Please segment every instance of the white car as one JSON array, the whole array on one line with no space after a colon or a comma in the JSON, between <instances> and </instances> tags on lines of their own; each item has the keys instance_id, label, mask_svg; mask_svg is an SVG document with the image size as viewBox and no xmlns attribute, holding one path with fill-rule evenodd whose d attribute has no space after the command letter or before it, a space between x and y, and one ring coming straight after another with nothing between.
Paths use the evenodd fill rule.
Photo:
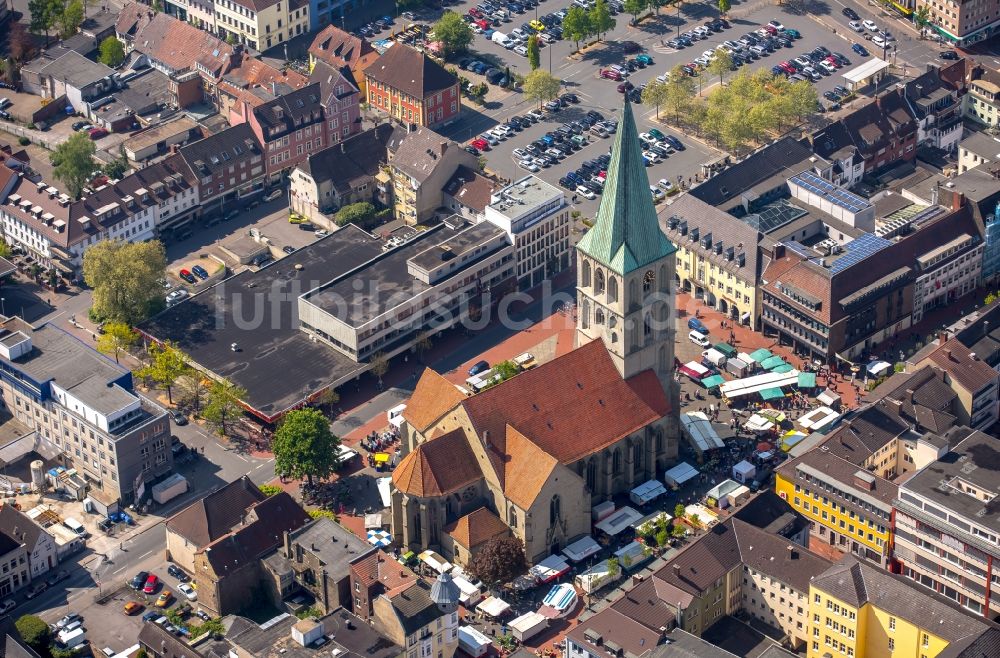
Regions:
<instances>
[{"instance_id":1,"label":"white car","mask_svg":"<svg viewBox=\"0 0 1000 658\"><path fill-rule=\"evenodd\" d=\"M709 60L713 59L718 55L714 49L710 49L703 52L701 56Z\"/></svg>"},{"instance_id":2,"label":"white car","mask_svg":"<svg viewBox=\"0 0 1000 658\"><path fill-rule=\"evenodd\" d=\"M660 157L655 153L651 151L643 151L642 155L650 162L654 164L660 162Z\"/></svg>"},{"instance_id":3,"label":"white car","mask_svg":"<svg viewBox=\"0 0 1000 658\"><path fill-rule=\"evenodd\" d=\"M650 185L649 188L655 202L663 200L665 197L665 193L660 188L656 186Z\"/></svg>"},{"instance_id":4,"label":"white car","mask_svg":"<svg viewBox=\"0 0 1000 658\"><path fill-rule=\"evenodd\" d=\"M830 73L834 73L836 71L836 67L828 61L824 60L819 63L819 65L821 68Z\"/></svg>"},{"instance_id":5,"label":"white car","mask_svg":"<svg viewBox=\"0 0 1000 658\"><path fill-rule=\"evenodd\" d=\"M871 40L872 44L880 48L884 48L887 46L887 42L883 37L879 35L874 35Z\"/></svg>"},{"instance_id":6,"label":"white car","mask_svg":"<svg viewBox=\"0 0 1000 658\"><path fill-rule=\"evenodd\" d=\"M314 232L315 237L320 238L321 238L325 237L329 235L328 231L323 229L319 229L315 231Z\"/></svg>"},{"instance_id":7,"label":"white car","mask_svg":"<svg viewBox=\"0 0 1000 658\"><path fill-rule=\"evenodd\" d=\"M512 156L520 160L526 159L528 156L525 150L520 148L515 148L512 152Z\"/></svg>"},{"instance_id":8,"label":"white car","mask_svg":"<svg viewBox=\"0 0 1000 658\"><path fill-rule=\"evenodd\" d=\"M769 20L769 25L773 27L777 30L782 32L785 28L782 23L776 20L771 20L770 22Z\"/></svg>"},{"instance_id":9,"label":"white car","mask_svg":"<svg viewBox=\"0 0 1000 658\"><path fill-rule=\"evenodd\" d=\"M654 136L647 132L639 133L639 139L644 143L655 143L656 140Z\"/></svg>"},{"instance_id":10,"label":"white car","mask_svg":"<svg viewBox=\"0 0 1000 658\"><path fill-rule=\"evenodd\" d=\"M517 54L523 56L527 56L527 49L524 45L519 45L512 49Z\"/></svg>"},{"instance_id":11,"label":"white car","mask_svg":"<svg viewBox=\"0 0 1000 658\"><path fill-rule=\"evenodd\" d=\"M581 185L576 188L575 192L580 195L587 199L592 200L596 198L596 196L593 191L588 188Z\"/></svg>"},{"instance_id":12,"label":"white car","mask_svg":"<svg viewBox=\"0 0 1000 658\"><path fill-rule=\"evenodd\" d=\"M537 158L531 158L531 160L535 165L541 169L547 168L551 165L549 159Z\"/></svg>"},{"instance_id":13,"label":"white car","mask_svg":"<svg viewBox=\"0 0 1000 658\"><path fill-rule=\"evenodd\" d=\"M277 199L283 195L284 191L280 188L276 188L264 196L264 201L269 202Z\"/></svg>"},{"instance_id":14,"label":"white car","mask_svg":"<svg viewBox=\"0 0 1000 658\"><path fill-rule=\"evenodd\" d=\"M191 585L187 583L180 583L177 588L180 592L184 594L186 598L190 601L197 601L197 593Z\"/></svg>"},{"instance_id":15,"label":"white car","mask_svg":"<svg viewBox=\"0 0 1000 658\"><path fill-rule=\"evenodd\" d=\"M169 293L166 297L166 302L168 306L174 305L184 300L188 295L188 291L183 288L179 288Z\"/></svg>"},{"instance_id":16,"label":"white car","mask_svg":"<svg viewBox=\"0 0 1000 658\"><path fill-rule=\"evenodd\" d=\"M858 33L864 33L865 29L862 24L858 21L851 21L847 24L852 30Z\"/></svg>"},{"instance_id":17,"label":"white car","mask_svg":"<svg viewBox=\"0 0 1000 658\"><path fill-rule=\"evenodd\" d=\"M518 163L518 166L530 172L535 173L539 171L539 167L532 161L528 160L523 160Z\"/></svg>"},{"instance_id":18,"label":"white car","mask_svg":"<svg viewBox=\"0 0 1000 658\"><path fill-rule=\"evenodd\" d=\"M864 28L872 32L878 32L879 28L875 22L869 19L867 19L862 22Z\"/></svg>"},{"instance_id":19,"label":"white car","mask_svg":"<svg viewBox=\"0 0 1000 658\"><path fill-rule=\"evenodd\" d=\"M658 181L658 186L665 191L668 192L673 189L674 185L669 179L663 178Z\"/></svg>"}]
</instances>

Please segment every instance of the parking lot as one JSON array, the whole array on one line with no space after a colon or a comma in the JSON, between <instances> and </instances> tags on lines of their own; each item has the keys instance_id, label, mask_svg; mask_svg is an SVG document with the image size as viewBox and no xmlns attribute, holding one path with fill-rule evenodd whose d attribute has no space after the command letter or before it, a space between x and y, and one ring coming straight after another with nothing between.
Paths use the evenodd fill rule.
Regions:
<instances>
[{"instance_id":1,"label":"parking lot","mask_svg":"<svg viewBox=\"0 0 1000 658\"><path fill-rule=\"evenodd\" d=\"M706 51L760 28L772 20L779 20L783 27L797 30L802 38L793 41L790 48L783 48L747 63L748 68L769 70L785 60L792 60L819 46L843 54L850 63L842 71L861 61L846 42L832 31L826 32L806 15L788 13L777 7L768 6L730 23L730 27L701 39L688 48L671 48L664 44L673 36L699 26L716 14L706 6L682 7L681 13L648 18L636 27L628 27L629 15L617 14L617 27L601 42L569 58L575 44L564 39L543 47L540 62L563 80L563 90L575 94L580 102L546 114L543 119L492 146L486 153L489 168L509 180L528 173L518 166L520 158L514 156L515 149L524 150L527 145L568 122L579 120L592 110L609 119L616 119L622 103L621 82L600 77L601 70L626 61L626 41L636 42L650 63L629 73L628 82L638 88L680 64L689 63ZM635 108L640 132L655 128L681 141L686 149L676 150L647 169L651 185L663 179L673 182L693 180L705 164L722 155L711 145L675 131L657 118L655 108L640 106ZM536 108L513 91L498 101L470 112L446 132L453 138L467 144L497 125ZM584 133L590 144L539 170L538 175L556 186L568 172L578 170L582 163L609 151L610 139ZM456 62L467 67L473 61L482 61L494 66L507 66L521 75L529 72L526 58L477 34L469 56ZM538 16L544 16L564 7L549 0L522 14L516 15L496 29L507 33ZM823 73L816 87L819 95L844 82L838 73ZM589 200L578 194L575 204L584 217L593 217L600 199ZM717 84L718 78L703 72L694 78L704 90ZM466 2L454 10L465 13L476 3ZM565 188L570 196L576 193L576 185ZM473 80L477 75L468 71L460 73Z\"/></svg>"}]
</instances>

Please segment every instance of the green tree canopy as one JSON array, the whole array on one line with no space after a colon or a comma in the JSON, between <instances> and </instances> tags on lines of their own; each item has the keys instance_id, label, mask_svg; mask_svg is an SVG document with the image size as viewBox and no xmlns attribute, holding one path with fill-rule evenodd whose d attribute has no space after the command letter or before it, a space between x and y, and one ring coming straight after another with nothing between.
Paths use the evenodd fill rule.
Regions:
<instances>
[{"instance_id":1,"label":"green tree canopy","mask_svg":"<svg viewBox=\"0 0 1000 658\"><path fill-rule=\"evenodd\" d=\"M275 459L275 468L278 473L297 479L306 478L311 485L314 478L325 480L340 467L339 454L340 439L331 433L328 419L319 410L306 408L290 411L286 416L274 435L272 442L272 449Z\"/></svg>"},{"instance_id":2,"label":"green tree canopy","mask_svg":"<svg viewBox=\"0 0 1000 658\"><path fill-rule=\"evenodd\" d=\"M116 68L124 61L125 53L122 43L115 36L108 36L101 42L99 52L99 61L109 67Z\"/></svg>"},{"instance_id":3,"label":"green tree canopy","mask_svg":"<svg viewBox=\"0 0 1000 658\"><path fill-rule=\"evenodd\" d=\"M660 106L666 102L669 91L668 84L653 78L642 91L642 100L644 104L653 105L656 109L657 119L659 116Z\"/></svg>"},{"instance_id":4,"label":"green tree canopy","mask_svg":"<svg viewBox=\"0 0 1000 658\"><path fill-rule=\"evenodd\" d=\"M65 8L65 0L29 0L28 5L28 10L30 14L29 30L35 34L44 33L48 43L49 32L57 23Z\"/></svg>"},{"instance_id":5,"label":"green tree canopy","mask_svg":"<svg viewBox=\"0 0 1000 658\"><path fill-rule=\"evenodd\" d=\"M12 255L12 251L10 247L4 239L0 238L0 258L7 258L9 259Z\"/></svg>"},{"instance_id":6,"label":"green tree canopy","mask_svg":"<svg viewBox=\"0 0 1000 658\"><path fill-rule=\"evenodd\" d=\"M718 0L718 3L717 3L720 14L724 16L728 13L731 7L731 0Z\"/></svg>"},{"instance_id":7,"label":"green tree canopy","mask_svg":"<svg viewBox=\"0 0 1000 658\"><path fill-rule=\"evenodd\" d=\"M560 80L547 71L542 69L536 69L526 76L522 89L525 98L538 101L540 106L543 102L553 99L558 95L561 85Z\"/></svg>"},{"instance_id":8,"label":"green tree canopy","mask_svg":"<svg viewBox=\"0 0 1000 658\"><path fill-rule=\"evenodd\" d=\"M540 47L538 37L535 33L529 36L527 43L527 54L530 70L538 69L540 65Z\"/></svg>"},{"instance_id":9,"label":"green tree canopy","mask_svg":"<svg viewBox=\"0 0 1000 658\"><path fill-rule=\"evenodd\" d=\"M136 371L139 376L152 380L155 384L164 388L168 394L168 400L172 405L172 388L180 376L186 374L189 369L186 356L173 344L169 342L162 344L154 343L149 346L149 363Z\"/></svg>"},{"instance_id":10,"label":"green tree canopy","mask_svg":"<svg viewBox=\"0 0 1000 658\"><path fill-rule=\"evenodd\" d=\"M721 85L725 75L732 71L734 67L732 56L726 50L718 49L715 53L715 58L709 64L707 69L711 74L718 75Z\"/></svg>"},{"instance_id":11,"label":"green tree canopy","mask_svg":"<svg viewBox=\"0 0 1000 658\"><path fill-rule=\"evenodd\" d=\"M348 224L363 224L371 220L374 216L376 212L374 205L369 202L359 202L344 206L338 210L334 217L335 223L339 226L344 226Z\"/></svg>"},{"instance_id":12,"label":"green tree canopy","mask_svg":"<svg viewBox=\"0 0 1000 658\"><path fill-rule=\"evenodd\" d=\"M679 121L680 116L692 107L695 88L694 80L684 73L681 65L677 65L671 70L667 85L667 90L662 101L667 111L675 116L675 121Z\"/></svg>"},{"instance_id":13,"label":"green tree canopy","mask_svg":"<svg viewBox=\"0 0 1000 658\"><path fill-rule=\"evenodd\" d=\"M74 198L79 198L82 191L91 177L96 167L93 158L95 151L95 145L86 133L74 133L56 147L50 155L50 160L54 167L54 176L65 184L70 195Z\"/></svg>"},{"instance_id":14,"label":"green tree canopy","mask_svg":"<svg viewBox=\"0 0 1000 658\"><path fill-rule=\"evenodd\" d=\"M579 50L580 41L584 40L592 34L593 30L589 13L576 5L572 5L568 10L566 15L562 22L562 28L565 37L574 41L576 50Z\"/></svg>"},{"instance_id":15,"label":"green tree canopy","mask_svg":"<svg viewBox=\"0 0 1000 658\"><path fill-rule=\"evenodd\" d=\"M118 364L120 354L126 352L137 343L138 337L134 330L128 324L121 322L109 322L104 325L103 333L99 335L96 344L97 350L102 353L112 355Z\"/></svg>"},{"instance_id":16,"label":"green tree canopy","mask_svg":"<svg viewBox=\"0 0 1000 658\"><path fill-rule=\"evenodd\" d=\"M64 39L68 38L76 34L84 19L84 7L81 0L71 0L57 17L56 21L60 30L60 36Z\"/></svg>"},{"instance_id":17,"label":"green tree canopy","mask_svg":"<svg viewBox=\"0 0 1000 658\"><path fill-rule=\"evenodd\" d=\"M595 5L590 9L589 14L590 24L594 33L598 35L603 39L604 35L615 27L616 21L611 15L605 0L596 0Z\"/></svg>"},{"instance_id":18,"label":"green tree canopy","mask_svg":"<svg viewBox=\"0 0 1000 658\"><path fill-rule=\"evenodd\" d=\"M34 649L38 650L46 648L48 644L50 636L50 630L48 625L38 616L29 614L19 617L15 622L15 627L24 642Z\"/></svg>"},{"instance_id":19,"label":"green tree canopy","mask_svg":"<svg viewBox=\"0 0 1000 658\"><path fill-rule=\"evenodd\" d=\"M497 537L487 541L476 554L469 565L469 571L477 578L491 587L504 583L510 582L526 570L527 566L522 541L516 537Z\"/></svg>"},{"instance_id":20,"label":"green tree canopy","mask_svg":"<svg viewBox=\"0 0 1000 658\"><path fill-rule=\"evenodd\" d=\"M96 314L100 317L134 326L162 308L165 303L161 281L164 277L166 261L163 245L158 241L139 243L129 243L118 240L105 240L89 247L84 253L83 264L84 281L93 289L93 307Z\"/></svg>"},{"instance_id":21,"label":"green tree canopy","mask_svg":"<svg viewBox=\"0 0 1000 658\"><path fill-rule=\"evenodd\" d=\"M637 19L638 15L648 7L648 0L624 0L623 6L625 12L633 16L633 24Z\"/></svg>"},{"instance_id":22,"label":"green tree canopy","mask_svg":"<svg viewBox=\"0 0 1000 658\"><path fill-rule=\"evenodd\" d=\"M246 390L233 384L227 380L212 382L206 397L205 405L201 412L202 417L218 432L223 436L227 436L227 430L230 423L242 415L243 408L239 401L246 397Z\"/></svg>"},{"instance_id":23,"label":"green tree canopy","mask_svg":"<svg viewBox=\"0 0 1000 658\"><path fill-rule=\"evenodd\" d=\"M445 11L433 28L434 37L442 43L445 54L449 56L466 50L471 43L474 35L470 27L463 21L461 16L454 11Z\"/></svg>"},{"instance_id":24,"label":"green tree canopy","mask_svg":"<svg viewBox=\"0 0 1000 658\"><path fill-rule=\"evenodd\" d=\"M119 180L124 177L125 174L129 167L129 164L127 159L123 154L103 166L102 171L108 178Z\"/></svg>"}]
</instances>

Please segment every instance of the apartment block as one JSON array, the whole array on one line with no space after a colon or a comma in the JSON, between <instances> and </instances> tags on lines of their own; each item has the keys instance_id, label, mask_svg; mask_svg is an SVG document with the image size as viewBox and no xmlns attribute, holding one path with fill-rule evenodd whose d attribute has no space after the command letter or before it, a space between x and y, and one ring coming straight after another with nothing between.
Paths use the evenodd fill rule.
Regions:
<instances>
[{"instance_id":1,"label":"apartment block","mask_svg":"<svg viewBox=\"0 0 1000 658\"><path fill-rule=\"evenodd\" d=\"M65 465L74 467L90 486L92 497L107 505L119 502L124 505L134 502L155 480L173 470L168 417L164 410L134 392L131 373L97 353L74 337L48 323L35 329L17 317L0 321L0 393L11 414L61 451Z\"/></svg>"},{"instance_id":2,"label":"apartment block","mask_svg":"<svg viewBox=\"0 0 1000 658\"><path fill-rule=\"evenodd\" d=\"M281 44L309 30L309 1L301 0L165 0L164 5L165 13L182 21L190 23L225 40L231 38L256 50L262 51Z\"/></svg>"},{"instance_id":3,"label":"apartment block","mask_svg":"<svg viewBox=\"0 0 1000 658\"><path fill-rule=\"evenodd\" d=\"M982 639L988 639L984 646L996 646L996 629L984 622L966 614L937 595L926 593L900 577L869 565L851 556L846 556L825 572L812 579L809 586L811 631L807 658L882 658L900 656L925 658L991 655L975 650L965 653L964 649Z\"/></svg>"},{"instance_id":4,"label":"apartment block","mask_svg":"<svg viewBox=\"0 0 1000 658\"><path fill-rule=\"evenodd\" d=\"M541 284L569 266L570 261L569 226L569 210L563 191L530 174L494 192L485 211L485 219L505 231L515 249L518 284L519 289L527 289Z\"/></svg>"},{"instance_id":5,"label":"apartment block","mask_svg":"<svg viewBox=\"0 0 1000 658\"><path fill-rule=\"evenodd\" d=\"M899 486L894 515L895 559L899 571L907 578L954 601L973 613L994 621L1000 614L1000 516L995 503L1000 490L996 457L1000 448L1000 439L963 427L953 429L943 437L951 447L941 458Z\"/></svg>"},{"instance_id":6,"label":"apartment block","mask_svg":"<svg viewBox=\"0 0 1000 658\"><path fill-rule=\"evenodd\" d=\"M994 0L917 0L912 8L917 11L925 8L928 13L929 25L927 29L951 45L965 47L991 37L995 34L1000 24L1000 3Z\"/></svg>"}]
</instances>

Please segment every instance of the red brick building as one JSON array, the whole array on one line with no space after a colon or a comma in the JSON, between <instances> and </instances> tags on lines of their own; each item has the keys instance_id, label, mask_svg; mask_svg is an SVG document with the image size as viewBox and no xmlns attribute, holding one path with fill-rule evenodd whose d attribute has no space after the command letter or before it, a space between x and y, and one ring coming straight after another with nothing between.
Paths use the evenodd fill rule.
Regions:
<instances>
[{"instance_id":1,"label":"red brick building","mask_svg":"<svg viewBox=\"0 0 1000 658\"><path fill-rule=\"evenodd\" d=\"M311 154L321 150L331 144L321 98L320 84L317 82L253 108L245 99L232 111L233 124L248 123L263 148L268 179L272 180L304 161Z\"/></svg>"},{"instance_id":2,"label":"red brick building","mask_svg":"<svg viewBox=\"0 0 1000 658\"><path fill-rule=\"evenodd\" d=\"M396 44L364 70L368 103L401 123L416 126L436 127L449 124L459 117L461 110L460 92L458 79L425 54L402 44Z\"/></svg>"}]
</instances>

